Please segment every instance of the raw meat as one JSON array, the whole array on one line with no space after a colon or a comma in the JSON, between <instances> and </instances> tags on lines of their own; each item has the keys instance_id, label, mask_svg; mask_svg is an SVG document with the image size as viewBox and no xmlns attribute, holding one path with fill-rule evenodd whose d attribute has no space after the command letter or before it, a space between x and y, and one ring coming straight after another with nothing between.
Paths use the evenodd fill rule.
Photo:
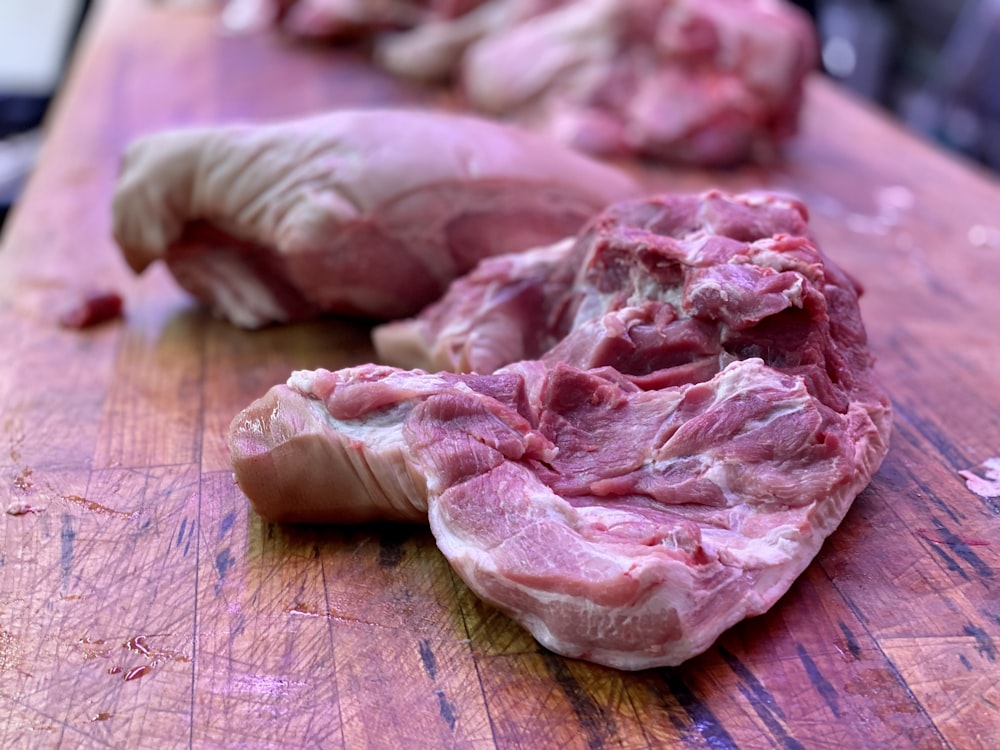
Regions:
<instances>
[{"instance_id":1,"label":"raw meat","mask_svg":"<svg viewBox=\"0 0 1000 750\"><path fill-rule=\"evenodd\" d=\"M62 327L74 329L83 329L93 327L109 321L121 318L123 314L123 299L119 293L109 290L90 291L83 294L59 315L59 323Z\"/></svg>"},{"instance_id":2,"label":"raw meat","mask_svg":"<svg viewBox=\"0 0 1000 750\"><path fill-rule=\"evenodd\" d=\"M574 234L594 214L616 200L638 194L637 184L622 172L589 159L540 136L473 117L402 109L346 111L274 125L227 126L171 131L142 138L128 148L114 200L114 234L129 264L138 272L157 260L164 260L180 284L232 322L247 329L335 312L389 319L413 313L442 294L449 282L485 257L525 249Z\"/></svg>"},{"instance_id":3,"label":"raw meat","mask_svg":"<svg viewBox=\"0 0 1000 750\"><path fill-rule=\"evenodd\" d=\"M490 373L507 364L524 359L537 358L558 342L559 333L547 321L563 304L573 277L569 262L575 246L573 237L552 245L484 260L470 273L454 282L442 299L426 307L417 318L394 321L373 329L373 340L379 361L398 367L438 371Z\"/></svg>"},{"instance_id":4,"label":"raw meat","mask_svg":"<svg viewBox=\"0 0 1000 750\"><path fill-rule=\"evenodd\" d=\"M336 36L338 28L365 28L376 37L373 57L381 67L399 76L427 81L455 81L466 103L479 112L527 123L579 148L601 154L636 154L668 161L715 166L768 156L796 130L805 79L817 61L815 32L809 17L793 4L779 0L472 0L461 3L365 2L358 0L288 0L283 26L303 36ZM240 0L234 5L274 6L277 0Z\"/></svg>"},{"instance_id":5,"label":"raw meat","mask_svg":"<svg viewBox=\"0 0 1000 750\"><path fill-rule=\"evenodd\" d=\"M617 204L592 221L574 242L486 261L416 322L390 325L402 353L479 372L435 374L383 365L299 372L234 418L229 437L236 478L258 512L276 521L428 520L439 547L474 592L525 626L542 644L559 653L627 670L676 664L706 649L729 625L768 609L803 571L874 473L887 451L891 409L873 374L854 282L819 252L809 235L805 208L794 200L768 195L731 196L714 191L698 196L660 196Z\"/></svg>"},{"instance_id":6,"label":"raw meat","mask_svg":"<svg viewBox=\"0 0 1000 750\"><path fill-rule=\"evenodd\" d=\"M479 111L526 120L567 142L591 152L639 154L663 160L717 166L767 155L796 130L804 79L815 63L815 38L807 17L791 4L765 0L574 0L483 38L468 49L462 63L462 86L470 102Z\"/></svg>"}]
</instances>

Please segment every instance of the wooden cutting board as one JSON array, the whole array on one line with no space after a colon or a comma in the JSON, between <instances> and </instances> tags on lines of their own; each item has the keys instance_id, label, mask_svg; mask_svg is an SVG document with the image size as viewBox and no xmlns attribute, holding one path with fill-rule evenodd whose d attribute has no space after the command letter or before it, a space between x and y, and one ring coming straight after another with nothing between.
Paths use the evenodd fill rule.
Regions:
<instances>
[{"instance_id":1,"label":"wooden cutting board","mask_svg":"<svg viewBox=\"0 0 1000 750\"><path fill-rule=\"evenodd\" d=\"M280 528L253 516L231 477L223 438L231 416L295 368L351 366L371 359L367 330L337 320L251 333L214 321L182 294L160 268L133 279L109 238L109 202L122 147L140 133L178 125L297 115L335 106L433 102L440 94L403 87L374 72L352 51L292 43L273 34L235 38L218 35L213 14L138 0L100 2L49 125L39 167L5 231L0 256L0 507L29 504L35 512L0 516L0 745L4 748L94 747L411 748L994 748L1000 741L1000 500L959 473L982 477L1000 450L1000 187L994 179L916 139L823 79L810 82L802 133L780 164L714 173L633 166L658 190L777 188L807 200L820 246L865 284L863 308L879 370L895 404L894 445L883 468L805 574L769 613L733 628L710 651L679 668L624 673L551 655L504 617L482 604L457 580L422 527ZM53 323L60 306L88 286L117 288L126 295L127 319L82 333L65 332Z\"/></svg>"}]
</instances>

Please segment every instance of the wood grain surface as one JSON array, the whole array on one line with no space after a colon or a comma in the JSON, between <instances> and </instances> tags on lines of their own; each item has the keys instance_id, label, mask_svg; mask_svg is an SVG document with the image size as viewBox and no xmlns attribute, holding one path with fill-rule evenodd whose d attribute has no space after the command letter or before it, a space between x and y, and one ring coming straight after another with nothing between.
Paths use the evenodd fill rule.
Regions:
<instances>
[{"instance_id":1,"label":"wood grain surface","mask_svg":"<svg viewBox=\"0 0 1000 750\"><path fill-rule=\"evenodd\" d=\"M181 124L284 117L345 105L436 102L439 93L406 88L373 72L354 51L293 43L276 35L236 38L219 35L213 14L138 0L104 0L92 15L79 56L51 117L41 162L5 231L0 254L0 503L0 562L0 747L7 748L902 748L995 748L1000 742L1000 498L962 476L983 477L1000 450L1000 188L995 180L921 142L822 79L811 81L802 131L780 164L715 173L633 166L658 190L776 188L807 200L819 244L867 288L862 303L878 368L896 407L892 449L882 469L804 575L771 611L728 631L710 651L679 668L623 673L552 655L461 585L422 527L281 528L252 515L229 470L223 434L233 414L295 368L339 367L371 360L367 330L337 319L249 334L213 320L178 290L161 268L132 278L109 238L109 202L122 147L138 134ZM118 288L125 296L127 318L79 334L56 326L57 314L85 288Z\"/></svg>"}]
</instances>

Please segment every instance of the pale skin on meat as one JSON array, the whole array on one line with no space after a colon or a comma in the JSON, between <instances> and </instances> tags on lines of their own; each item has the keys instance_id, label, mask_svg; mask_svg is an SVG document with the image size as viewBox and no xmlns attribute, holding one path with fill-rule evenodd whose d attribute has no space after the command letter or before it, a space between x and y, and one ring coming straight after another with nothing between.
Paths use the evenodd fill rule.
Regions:
<instances>
[{"instance_id":1,"label":"pale skin on meat","mask_svg":"<svg viewBox=\"0 0 1000 750\"><path fill-rule=\"evenodd\" d=\"M427 487L423 476L412 468L400 451L401 442L389 444L383 451L346 436L333 427L322 402L283 384L274 387L234 418L229 437L235 475L256 512L272 521L282 523L358 523L375 520L427 523Z\"/></svg>"},{"instance_id":2,"label":"pale skin on meat","mask_svg":"<svg viewBox=\"0 0 1000 750\"><path fill-rule=\"evenodd\" d=\"M528 249L575 233L583 223L610 203L640 193L638 184L623 172L583 156L538 135L472 117L425 111L387 109L351 110L270 125L228 125L167 131L140 138L127 149L113 204L114 235L128 264L138 273L157 260L164 260L181 285L236 325L253 328L332 312L386 319L412 314L441 294L452 279L470 270L483 257Z\"/></svg>"}]
</instances>

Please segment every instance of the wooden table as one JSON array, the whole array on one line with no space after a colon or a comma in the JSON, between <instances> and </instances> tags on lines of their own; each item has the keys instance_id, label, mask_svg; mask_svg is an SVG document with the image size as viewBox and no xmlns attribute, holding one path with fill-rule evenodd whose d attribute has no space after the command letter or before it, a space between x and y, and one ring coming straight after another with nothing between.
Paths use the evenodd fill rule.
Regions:
<instances>
[{"instance_id":1,"label":"wooden table","mask_svg":"<svg viewBox=\"0 0 1000 750\"><path fill-rule=\"evenodd\" d=\"M423 527L280 528L253 516L230 475L223 434L232 415L295 368L338 367L370 360L367 331L336 320L248 334L213 320L176 289L162 269L133 279L109 238L109 201L121 148L137 134L179 124L296 115L338 105L426 101L431 93L409 90L372 72L351 52L291 44L274 35L229 39L218 34L212 15L138 0L104 0L93 15L70 79L51 119L41 162L7 228L0 254L0 504L27 503L39 512L0 516L0 745L4 748L365 748L995 748L1000 738L1000 499L971 491L959 471L983 475L988 460L1000 455L1000 193L997 182L914 138L823 80L811 81L802 133L780 165L716 174L647 169L651 187L677 189L773 187L797 193L809 203L819 244L865 283L863 308L880 372L895 402L894 445L883 468L805 574L769 613L731 629L712 650L679 668L622 673L544 653L522 630L475 599L453 574ZM61 305L87 285L112 285L126 295L127 319L81 333L63 331L53 321Z\"/></svg>"}]
</instances>

